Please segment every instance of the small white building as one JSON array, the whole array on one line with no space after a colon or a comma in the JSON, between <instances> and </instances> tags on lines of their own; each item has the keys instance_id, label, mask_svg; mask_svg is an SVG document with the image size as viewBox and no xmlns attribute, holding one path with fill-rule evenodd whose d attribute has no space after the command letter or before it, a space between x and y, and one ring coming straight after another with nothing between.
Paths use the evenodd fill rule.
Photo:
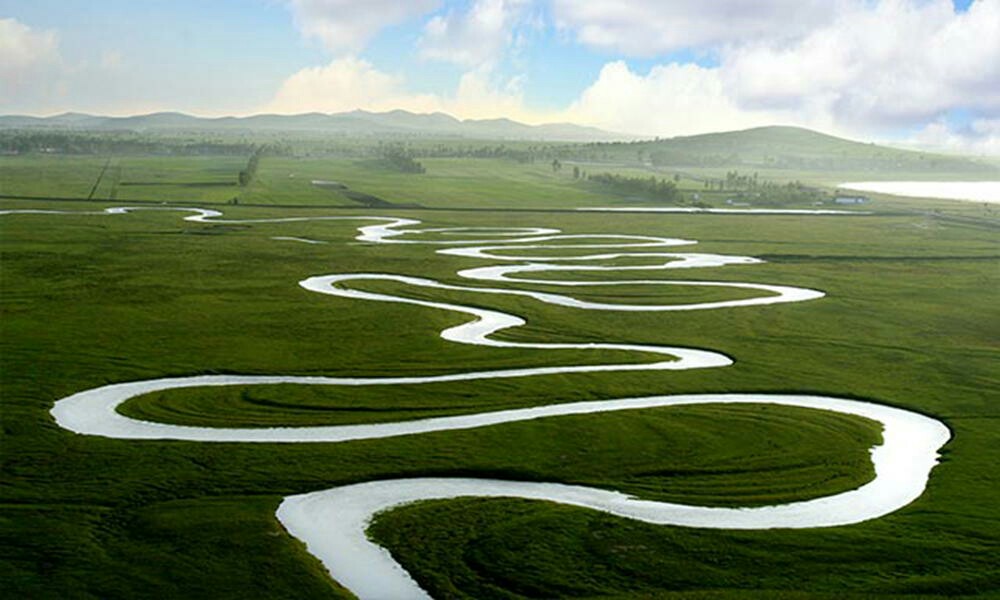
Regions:
<instances>
[{"instance_id":1,"label":"small white building","mask_svg":"<svg viewBox=\"0 0 1000 600\"><path fill-rule=\"evenodd\" d=\"M869 202L869 198L864 196L852 195L838 195L834 200L835 204L848 205L859 204L863 204Z\"/></svg>"}]
</instances>

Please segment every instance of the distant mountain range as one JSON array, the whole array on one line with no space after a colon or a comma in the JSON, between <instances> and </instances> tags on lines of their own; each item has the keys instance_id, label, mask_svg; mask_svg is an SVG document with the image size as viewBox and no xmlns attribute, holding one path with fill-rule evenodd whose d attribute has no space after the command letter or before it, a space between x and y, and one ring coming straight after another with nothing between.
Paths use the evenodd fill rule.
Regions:
<instances>
[{"instance_id":1,"label":"distant mountain range","mask_svg":"<svg viewBox=\"0 0 1000 600\"><path fill-rule=\"evenodd\" d=\"M0 116L0 130L103 133L130 132L161 135L210 134L245 137L291 134L306 137L336 136L383 139L404 138L580 142L611 142L594 146L580 146L573 157L578 159L654 166L822 171L937 173L941 172L974 173L978 176L1000 177L996 163L974 158L902 149L845 139L798 127L770 126L735 131L668 138L644 139L568 123L529 125L508 119L460 120L443 113L417 114L401 110L379 113L359 110L336 114L260 115L241 117L202 118L171 111L127 117L114 117L69 113L50 117Z\"/></svg>"},{"instance_id":2,"label":"distant mountain range","mask_svg":"<svg viewBox=\"0 0 1000 600\"><path fill-rule=\"evenodd\" d=\"M566 123L529 125L508 119L461 120L443 113L417 114L401 110L379 113L357 110L349 112L329 114L313 113L294 115L263 114L244 117L203 118L176 112L164 112L126 117L113 117L68 113L50 117L0 116L0 129L68 129L86 131L181 132L236 132L243 131L302 132L373 136L400 135L431 137L458 137L480 139L537 140L586 142L631 140L636 136L612 133L595 128Z\"/></svg>"}]
</instances>

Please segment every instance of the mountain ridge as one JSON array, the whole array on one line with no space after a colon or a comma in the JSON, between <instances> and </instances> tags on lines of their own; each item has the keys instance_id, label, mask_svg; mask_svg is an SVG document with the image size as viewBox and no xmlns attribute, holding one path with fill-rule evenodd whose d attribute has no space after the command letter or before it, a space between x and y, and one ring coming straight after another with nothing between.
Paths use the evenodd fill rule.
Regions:
<instances>
[{"instance_id":1,"label":"mountain ridge","mask_svg":"<svg viewBox=\"0 0 1000 600\"><path fill-rule=\"evenodd\" d=\"M853 171L968 172L1000 177L997 167L980 157L936 153L929 150L904 149L843 138L797 126L771 125L740 130L661 138L641 138L568 123L525 124L505 118L461 120L442 112L414 113L399 109L385 112L358 110L330 114L314 112L294 115L258 114L247 116L201 117L170 111L123 117L112 117L69 112L47 117L0 115L0 132L51 132L159 134L271 135L280 133L313 136L342 136L346 138L505 141L569 142L577 144L577 156L672 167L689 167Z\"/></svg>"},{"instance_id":2,"label":"mountain ridge","mask_svg":"<svg viewBox=\"0 0 1000 600\"><path fill-rule=\"evenodd\" d=\"M532 125L508 119L460 119L442 112L418 113L397 109L385 112L358 110L336 113L305 113L292 115L270 114L257 114L245 116L200 117L174 111L167 111L120 117L75 113L64 113L47 117L19 115L0 115L0 129L28 129L67 128L83 131L134 131L138 132L199 131L305 131L337 134L391 134L480 138L564 141L633 141L637 136L609 132L597 128L567 123L549 123Z\"/></svg>"}]
</instances>

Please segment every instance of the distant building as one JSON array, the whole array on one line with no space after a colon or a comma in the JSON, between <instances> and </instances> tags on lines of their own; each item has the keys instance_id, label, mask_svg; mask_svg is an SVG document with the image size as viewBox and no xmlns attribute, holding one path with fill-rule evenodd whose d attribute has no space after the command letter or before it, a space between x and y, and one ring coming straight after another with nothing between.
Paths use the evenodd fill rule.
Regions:
<instances>
[{"instance_id":1,"label":"distant building","mask_svg":"<svg viewBox=\"0 0 1000 600\"><path fill-rule=\"evenodd\" d=\"M317 187L331 189L347 189L348 186L342 183L336 181L324 180L312 180L311 184Z\"/></svg>"},{"instance_id":2,"label":"distant building","mask_svg":"<svg viewBox=\"0 0 1000 600\"><path fill-rule=\"evenodd\" d=\"M845 205L856 204L863 204L869 202L869 198L864 196L848 195L839 195L833 200L837 204Z\"/></svg>"}]
</instances>

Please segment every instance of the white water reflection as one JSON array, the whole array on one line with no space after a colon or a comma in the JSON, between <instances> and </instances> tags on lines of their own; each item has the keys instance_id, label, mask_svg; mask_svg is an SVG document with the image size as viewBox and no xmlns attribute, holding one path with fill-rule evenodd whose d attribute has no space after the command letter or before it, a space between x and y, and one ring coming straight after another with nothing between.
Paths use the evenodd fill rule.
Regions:
<instances>
[{"instance_id":1,"label":"white water reflection","mask_svg":"<svg viewBox=\"0 0 1000 600\"><path fill-rule=\"evenodd\" d=\"M867 182L851 182L843 183L837 186L841 189L910 197L948 199L989 203L1000 203L1000 181L871 181Z\"/></svg>"}]
</instances>

